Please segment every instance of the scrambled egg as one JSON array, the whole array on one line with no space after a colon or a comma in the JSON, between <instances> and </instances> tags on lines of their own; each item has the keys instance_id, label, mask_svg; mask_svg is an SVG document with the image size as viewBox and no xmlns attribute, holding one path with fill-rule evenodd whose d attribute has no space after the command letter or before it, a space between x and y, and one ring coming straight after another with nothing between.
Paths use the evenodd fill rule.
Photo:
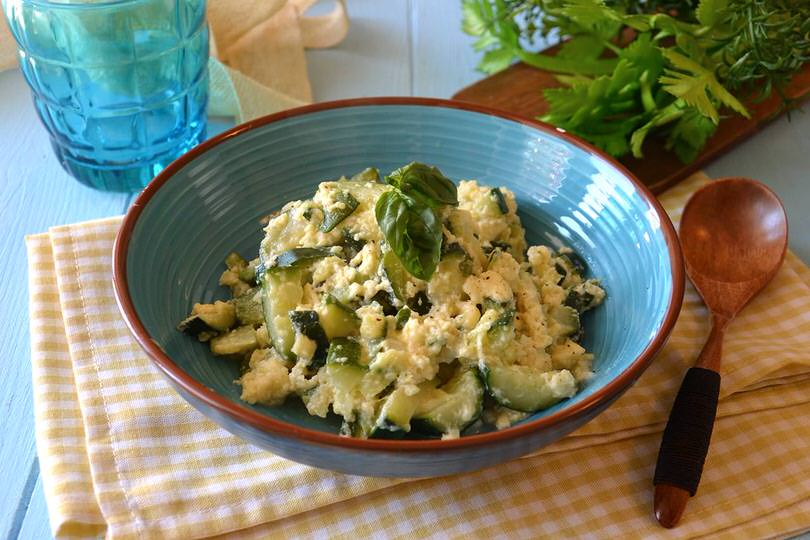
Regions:
<instances>
[{"instance_id":1,"label":"scrambled egg","mask_svg":"<svg viewBox=\"0 0 810 540\"><path fill-rule=\"evenodd\" d=\"M255 278L262 290L250 289L262 302L263 320L252 320L252 328L265 337L248 344L243 374L239 380L245 402L278 405L291 393L301 397L310 414L324 416L331 410L344 417L344 434L363 437L410 430L412 423L451 438L480 417L486 393L494 403L483 417L502 429L533 411L574 395L591 377L593 357L578 342L582 335L579 314L601 303L606 295L597 280L584 278L585 262L571 250L527 245L512 191L462 180L457 187L458 206L444 206L437 211L442 223L442 257L428 282L409 275L388 245L375 217L375 202L389 186L375 181L344 180L321 183L312 200L290 202L267 224ZM211 338L212 349L232 350L222 344L239 329ZM338 223L330 229L323 223L337 219ZM228 268L232 274L250 266Z\"/></svg>"}]
</instances>

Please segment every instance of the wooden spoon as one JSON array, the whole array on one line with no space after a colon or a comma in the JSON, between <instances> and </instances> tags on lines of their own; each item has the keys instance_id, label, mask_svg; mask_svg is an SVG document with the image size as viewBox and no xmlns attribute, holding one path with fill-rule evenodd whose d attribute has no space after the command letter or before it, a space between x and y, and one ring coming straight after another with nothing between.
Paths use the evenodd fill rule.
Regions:
<instances>
[{"instance_id":1,"label":"wooden spoon","mask_svg":"<svg viewBox=\"0 0 810 540\"><path fill-rule=\"evenodd\" d=\"M687 274L709 309L712 319L712 329L694 367L688 371L673 405L663 437L655 473L654 513L660 524L667 528L675 527L681 517L689 497L696 493L708 449L716 411L720 385L720 368L723 336L728 325L740 311L774 276L782 263L787 245L787 222L784 208L776 195L761 183L746 178L727 178L711 182L692 195L683 212L680 228L680 236Z\"/></svg>"}]
</instances>

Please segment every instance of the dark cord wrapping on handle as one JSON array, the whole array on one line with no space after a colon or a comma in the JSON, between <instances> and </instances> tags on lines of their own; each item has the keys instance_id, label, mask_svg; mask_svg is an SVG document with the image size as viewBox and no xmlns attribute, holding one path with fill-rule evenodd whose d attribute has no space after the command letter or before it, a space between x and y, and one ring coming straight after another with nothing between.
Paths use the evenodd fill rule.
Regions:
<instances>
[{"instance_id":1,"label":"dark cord wrapping on handle","mask_svg":"<svg viewBox=\"0 0 810 540\"><path fill-rule=\"evenodd\" d=\"M654 477L654 485L667 484L683 488L693 497L697 490L709 446L716 413L721 379L717 372L699 367L693 367L688 370L673 405L663 436Z\"/></svg>"}]
</instances>

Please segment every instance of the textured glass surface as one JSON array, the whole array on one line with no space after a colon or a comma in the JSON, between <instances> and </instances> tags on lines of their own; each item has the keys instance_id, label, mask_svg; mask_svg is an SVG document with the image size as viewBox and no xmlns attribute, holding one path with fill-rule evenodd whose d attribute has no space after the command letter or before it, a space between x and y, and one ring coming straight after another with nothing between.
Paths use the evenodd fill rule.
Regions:
<instances>
[{"instance_id":1,"label":"textured glass surface","mask_svg":"<svg viewBox=\"0 0 810 540\"><path fill-rule=\"evenodd\" d=\"M205 17L205 0L131 0L97 3L84 2L58 3L36 0L5 0L4 11L18 45L21 69L32 90L37 112L50 134L54 150L64 168L81 182L100 189L122 191L138 191L165 166L204 138L206 125L208 33Z\"/></svg>"}]
</instances>

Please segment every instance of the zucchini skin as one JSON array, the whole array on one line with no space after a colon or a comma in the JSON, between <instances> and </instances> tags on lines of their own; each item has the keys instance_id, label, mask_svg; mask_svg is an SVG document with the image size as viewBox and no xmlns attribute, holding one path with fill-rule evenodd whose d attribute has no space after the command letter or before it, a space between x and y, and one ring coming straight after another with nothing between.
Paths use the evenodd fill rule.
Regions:
<instances>
[{"instance_id":1,"label":"zucchini skin","mask_svg":"<svg viewBox=\"0 0 810 540\"><path fill-rule=\"evenodd\" d=\"M576 392L576 384L571 373L566 370L551 372L532 373L528 368L514 365L512 366L496 366L479 368L484 379L487 392L496 402L505 407L523 412L531 413L548 408L565 399L573 396ZM571 384L564 392L554 386L552 381L556 377L563 378L563 383Z\"/></svg>"},{"instance_id":2,"label":"zucchini skin","mask_svg":"<svg viewBox=\"0 0 810 540\"><path fill-rule=\"evenodd\" d=\"M502 215L509 214L509 209L507 203L502 191L498 188L492 188L490 193L495 199L499 210Z\"/></svg>"},{"instance_id":3,"label":"zucchini skin","mask_svg":"<svg viewBox=\"0 0 810 540\"><path fill-rule=\"evenodd\" d=\"M298 267L317 259L327 257L333 254L330 248L322 247L304 247L300 248L293 248L280 253L272 264L264 269L267 272L275 272L284 269Z\"/></svg>"},{"instance_id":4,"label":"zucchini skin","mask_svg":"<svg viewBox=\"0 0 810 540\"><path fill-rule=\"evenodd\" d=\"M319 316L317 312L309 310L301 310L299 311L290 311L288 315L295 330L315 342L317 346L315 353L310 361L313 367L322 367L326 361L328 351L330 347L330 343L319 321Z\"/></svg>"},{"instance_id":5,"label":"zucchini skin","mask_svg":"<svg viewBox=\"0 0 810 540\"><path fill-rule=\"evenodd\" d=\"M343 207L330 211L325 211L323 220L319 228L321 232L327 233L333 230L336 226L342 222L358 208L359 203L355 197L348 192L344 191L340 191L336 196L337 201L342 203Z\"/></svg>"},{"instance_id":6,"label":"zucchini skin","mask_svg":"<svg viewBox=\"0 0 810 540\"><path fill-rule=\"evenodd\" d=\"M349 363L359 365L361 354L361 348L360 343L355 340L348 338L336 338L331 341L328 348L326 362L328 364L332 364Z\"/></svg>"}]
</instances>

